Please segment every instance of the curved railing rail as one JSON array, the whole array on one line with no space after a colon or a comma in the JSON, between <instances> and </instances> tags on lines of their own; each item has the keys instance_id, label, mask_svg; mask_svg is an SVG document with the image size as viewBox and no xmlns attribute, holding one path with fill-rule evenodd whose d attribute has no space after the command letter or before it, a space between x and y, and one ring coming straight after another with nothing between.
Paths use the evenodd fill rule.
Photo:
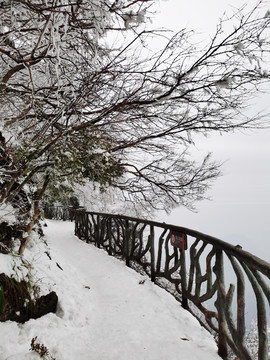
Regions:
<instances>
[{"instance_id":1,"label":"curved railing rail","mask_svg":"<svg viewBox=\"0 0 270 360\"><path fill-rule=\"evenodd\" d=\"M238 246L234 246L221 240L187 228L151 221L124 216L100 213L80 211L75 211L75 234L84 241L94 243L97 247L105 249L110 255L118 256L125 259L126 265L141 269L161 286L174 293L175 297L182 302L182 306L192 312L217 338L219 355L224 359L228 359L233 355L233 359L247 360L251 359L268 360L268 348L267 315L269 311L270 297L270 289L268 285L270 276L270 264L243 250ZM253 302L256 306L256 313L257 319L256 332L251 338L246 326L246 301L250 301L250 296L254 296Z\"/></svg>"}]
</instances>

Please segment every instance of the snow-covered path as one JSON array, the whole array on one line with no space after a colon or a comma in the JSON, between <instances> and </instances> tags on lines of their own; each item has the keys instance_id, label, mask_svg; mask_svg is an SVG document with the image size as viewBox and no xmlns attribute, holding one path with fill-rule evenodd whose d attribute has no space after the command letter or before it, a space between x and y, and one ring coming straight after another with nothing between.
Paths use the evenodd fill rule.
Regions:
<instances>
[{"instance_id":1,"label":"snow-covered path","mask_svg":"<svg viewBox=\"0 0 270 360\"><path fill-rule=\"evenodd\" d=\"M140 275L103 251L81 241L73 235L74 224L66 222L49 221L48 226L45 230L46 240L50 249L50 257L40 252L40 246L36 245L26 255L34 261L43 285L47 284L48 290L55 290L59 297L59 304L57 314L49 314L38 320L31 320L23 325L11 323L0 324L0 360L40 359L37 354L29 352L29 345L33 336L38 336L38 340L47 347L56 360L191 360L218 360L216 345L211 337L187 311L183 310L177 301L165 291L156 286L148 279ZM15 346L15 352L11 350L11 346ZM12 339L7 338L11 331ZM10 346L5 346L4 341Z\"/></svg>"}]
</instances>

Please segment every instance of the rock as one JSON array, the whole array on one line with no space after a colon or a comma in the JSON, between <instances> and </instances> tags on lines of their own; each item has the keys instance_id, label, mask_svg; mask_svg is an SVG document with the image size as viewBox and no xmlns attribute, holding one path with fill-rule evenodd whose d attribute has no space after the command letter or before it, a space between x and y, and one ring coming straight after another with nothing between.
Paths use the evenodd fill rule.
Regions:
<instances>
[{"instance_id":1,"label":"rock","mask_svg":"<svg viewBox=\"0 0 270 360\"><path fill-rule=\"evenodd\" d=\"M1 322L9 320L18 322L19 323L23 323L27 321L32 318L35 319L39 318L51 312L55 313L58 301L58 297L56 293L52 292L33 301L29 292L29 285L24 281L19 282L14 279L9 277L3 273L0 276L0 320Z\"/></svg>"},{"instance_id":2,"label":"rock","mask_svg":"<svg viewBox=\"0 0 270 360\"><path fill-rule=\"evenodd\" d=\"M37 300L34 307L32 316L31 317L35 319L45 315L48 313L53 312L51 313L56 313L57 304L58 302L58 297L57 295L54 291L44 296L42 296L38 299Z\"/></svg>"}]
</instances>

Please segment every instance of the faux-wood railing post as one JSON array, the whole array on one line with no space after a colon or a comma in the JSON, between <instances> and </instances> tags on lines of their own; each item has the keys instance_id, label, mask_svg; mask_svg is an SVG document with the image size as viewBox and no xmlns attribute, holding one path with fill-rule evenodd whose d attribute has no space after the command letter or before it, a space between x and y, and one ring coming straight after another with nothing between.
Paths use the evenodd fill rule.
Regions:
<instances>
[{"instance_id":1,"label":"faux-wood railing post","mask_svg":"<svg viewBox=\"0 0 270 360\"><path fill-rule=\"evenodd\" d=\"M130 236L129 221L127 220L125 220L125 232L123 242L124 240L123 248L124 256L126 260L126 266L130 267L129 256L129 246Z\"/></svg>"},{"instance_id":2,"label":"faux-wood railing post","mask_svg":"<svg viewBox=\"0 0 270 360\"><path fill-rule=\"evenodd\" d=\"M75 225L74 230L74 235L79 237L78 234L78 214L76 211L74 214L74 221Z\"/></svg>"},{"instance_id":3,"label":"faux-wood railing post","mask_svg":"<svg viewBox=\"0 0 270 360\"><path fill-rule=\"evenodd\" d=\"M150 226L150 233L149 238L150 244L150 248L151 266L151 281L154 282L155 282L156 278L155 258L155 252L154 235L154 226Z\"/></svg>"},{"instance_id":4,"label":"faux-wood railing post","mask_svg":"<svg viewBox=\"0 0 270 360\"><path fill-rule=\"evenodd\" d=\"M171 283L169 289L176 292L177 300L181 298L183 307L193 303L204 317L200 324L213 330L218 337L218 353L223 360L228 359L228 350L229 346L237 359L245 360L252 359L257 356L259 360L268 360L268 349L267 316L266 299L270 305L270 289L267 282L270 278L270 264L239 248L214 237L189 229L167 224L124 216L100 213L75 211L75 231L77 236L84 240L93 242L96 246L105 248L108 252L117 256L122 256L128 266L141 266L153 282L157 280L162 287L162 278L166 279L165 286L167 290L167 282ZM245 283L246 279L252 287L257 303L257 326L258 346L251 349L247 346L248 336L245 330ZM170 231L188 234L193 242L188 252L181 250L175 249L171 254L170 241ZM235 286L232 282L229 287L225 286L223 257L230 262L225 262L225 269L231 264L233 270L237 280L236 295L234 294ZM155 226L163 231L159 238L157 260L155 256L155 243L154 234ZM212 309L212 302L207 309L207 302L211 299L215 300L215 309ZM198 318L191 305L189 311ZM190 269L186 268L186 259ZM237 315L237 321L233 319ZM238 310L236 315L233 311Z\"/></svg>"},{"instance_id":5,"label":"faux-wood railing post","mask_svg":"<svg viewBox=\"0 0 270 360\"><path fill-rule=\"evenodd\" d=\"M227 360L228 358L228 353L226 337L225 332L226 322L225 318L224 305L223 299L222 288L224 285L224 270L223 257L222 250L218 249L217 248L216 255L216 261L214 269L214 271L218 280L218 290L217 295L216 306L218 314L218 330L219 328L218 337L218 353L221 357L222 359Z\"/></svg>"},{"instance_id":6,"label":"faux-wood railing post","mask_svg":"<svg viewBox=\"0 0 270 360\"><path fill-rule=\"evenodd\" d=\"M109 255L112 255L112 220L113 219L109 218L107 220L107 224L108 240L109 244L108 251Z\"/></svg>"},{"instance_id":7,"label":"faux-wood railing post","mask_svg":"<svg viewBox=\"0 0 270 360\"><path fill-rule=\"evenodd\" d=\"M82 212L81 215L81 219L83 227L83 236L85 240L87 240L89 235L88 232L87 224L88 222L88 215L84 212Z\"/></svg>"},{"instance_id":8,"label":"faux-wood railing post","mask_svg":"<svg viewBox=\"0 0 270 360\"><path fill-rule=\"evenodd\" d=\"M185 250L180 250L181 267L180 270L181 281L182 299L182 307L187 310L189 310L188 301L187 296L186 298L187 286L187 280L186 267Z\"/></svg>"},{"instance_id":9,"label":"faux-wood railing post","mask_svg":"<svg viewBox=\"0 0 270 360\"><path fill-rule=\"evenodd\" d=\"M98 214L97 217L94 231L95 233L95 244L99 249L100 247L100 234L99 236L100 232L100 217Z\"/></svg>"}]
</instances>

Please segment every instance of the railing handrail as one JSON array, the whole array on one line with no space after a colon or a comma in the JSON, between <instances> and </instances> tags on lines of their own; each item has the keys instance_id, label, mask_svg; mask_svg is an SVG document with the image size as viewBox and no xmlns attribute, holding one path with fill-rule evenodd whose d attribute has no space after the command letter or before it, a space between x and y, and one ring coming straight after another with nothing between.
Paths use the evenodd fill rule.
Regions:
<instances>
[{"instance_id":1,"label":"railing handrail","mask_svg":"<svg viewBox=\"0 0 270 360\"><path fill-rule=\"evenodd\" d=\"M240 360L268 360L267 310L270 305L270 264L256 256L244 250L238 245L233 245L220 239L186 227L118 214L86 211L85 209L69 209L69 219L75 219L75 234L81 239L104 249L111 255L125 259L126 265L146 274L160 286L173 294L177 300L181 301L183 307L191 312L200 322L204 326L217 335L218 353L224 360L233 354ZM245 324L247 319L245 301L250 295L255 297L257 317L257 347L252 339L253 347L248 348L246 343L249 339ZM66 217L64 209L59 214Z\"/></svg>"},{"instance_id":2,"label":"railing handrail","mask_svg":"<svg viewBox=\"0 0 270 360\"><path fill-rule=\"evenodd\" d=\"M78 212L82 212L86 214L90 214L109 217L113 218L117 218L147 224L151 226L154 226L169 230L177 231L182 232L195 238L201 239L216 247L221 249L227 251L237 258L244 260L253 268L260 270L263 274L270 278L270 263L269 263L245 250L244 250L238 245L235 246L220 239L195 230L180 226L177 226L173 224L168 224L164 222L160 222L133 217L126 216L126 215L106 213L85 211L83 210L74 210L74 213Z\"/></svg>"}]
</instances>

